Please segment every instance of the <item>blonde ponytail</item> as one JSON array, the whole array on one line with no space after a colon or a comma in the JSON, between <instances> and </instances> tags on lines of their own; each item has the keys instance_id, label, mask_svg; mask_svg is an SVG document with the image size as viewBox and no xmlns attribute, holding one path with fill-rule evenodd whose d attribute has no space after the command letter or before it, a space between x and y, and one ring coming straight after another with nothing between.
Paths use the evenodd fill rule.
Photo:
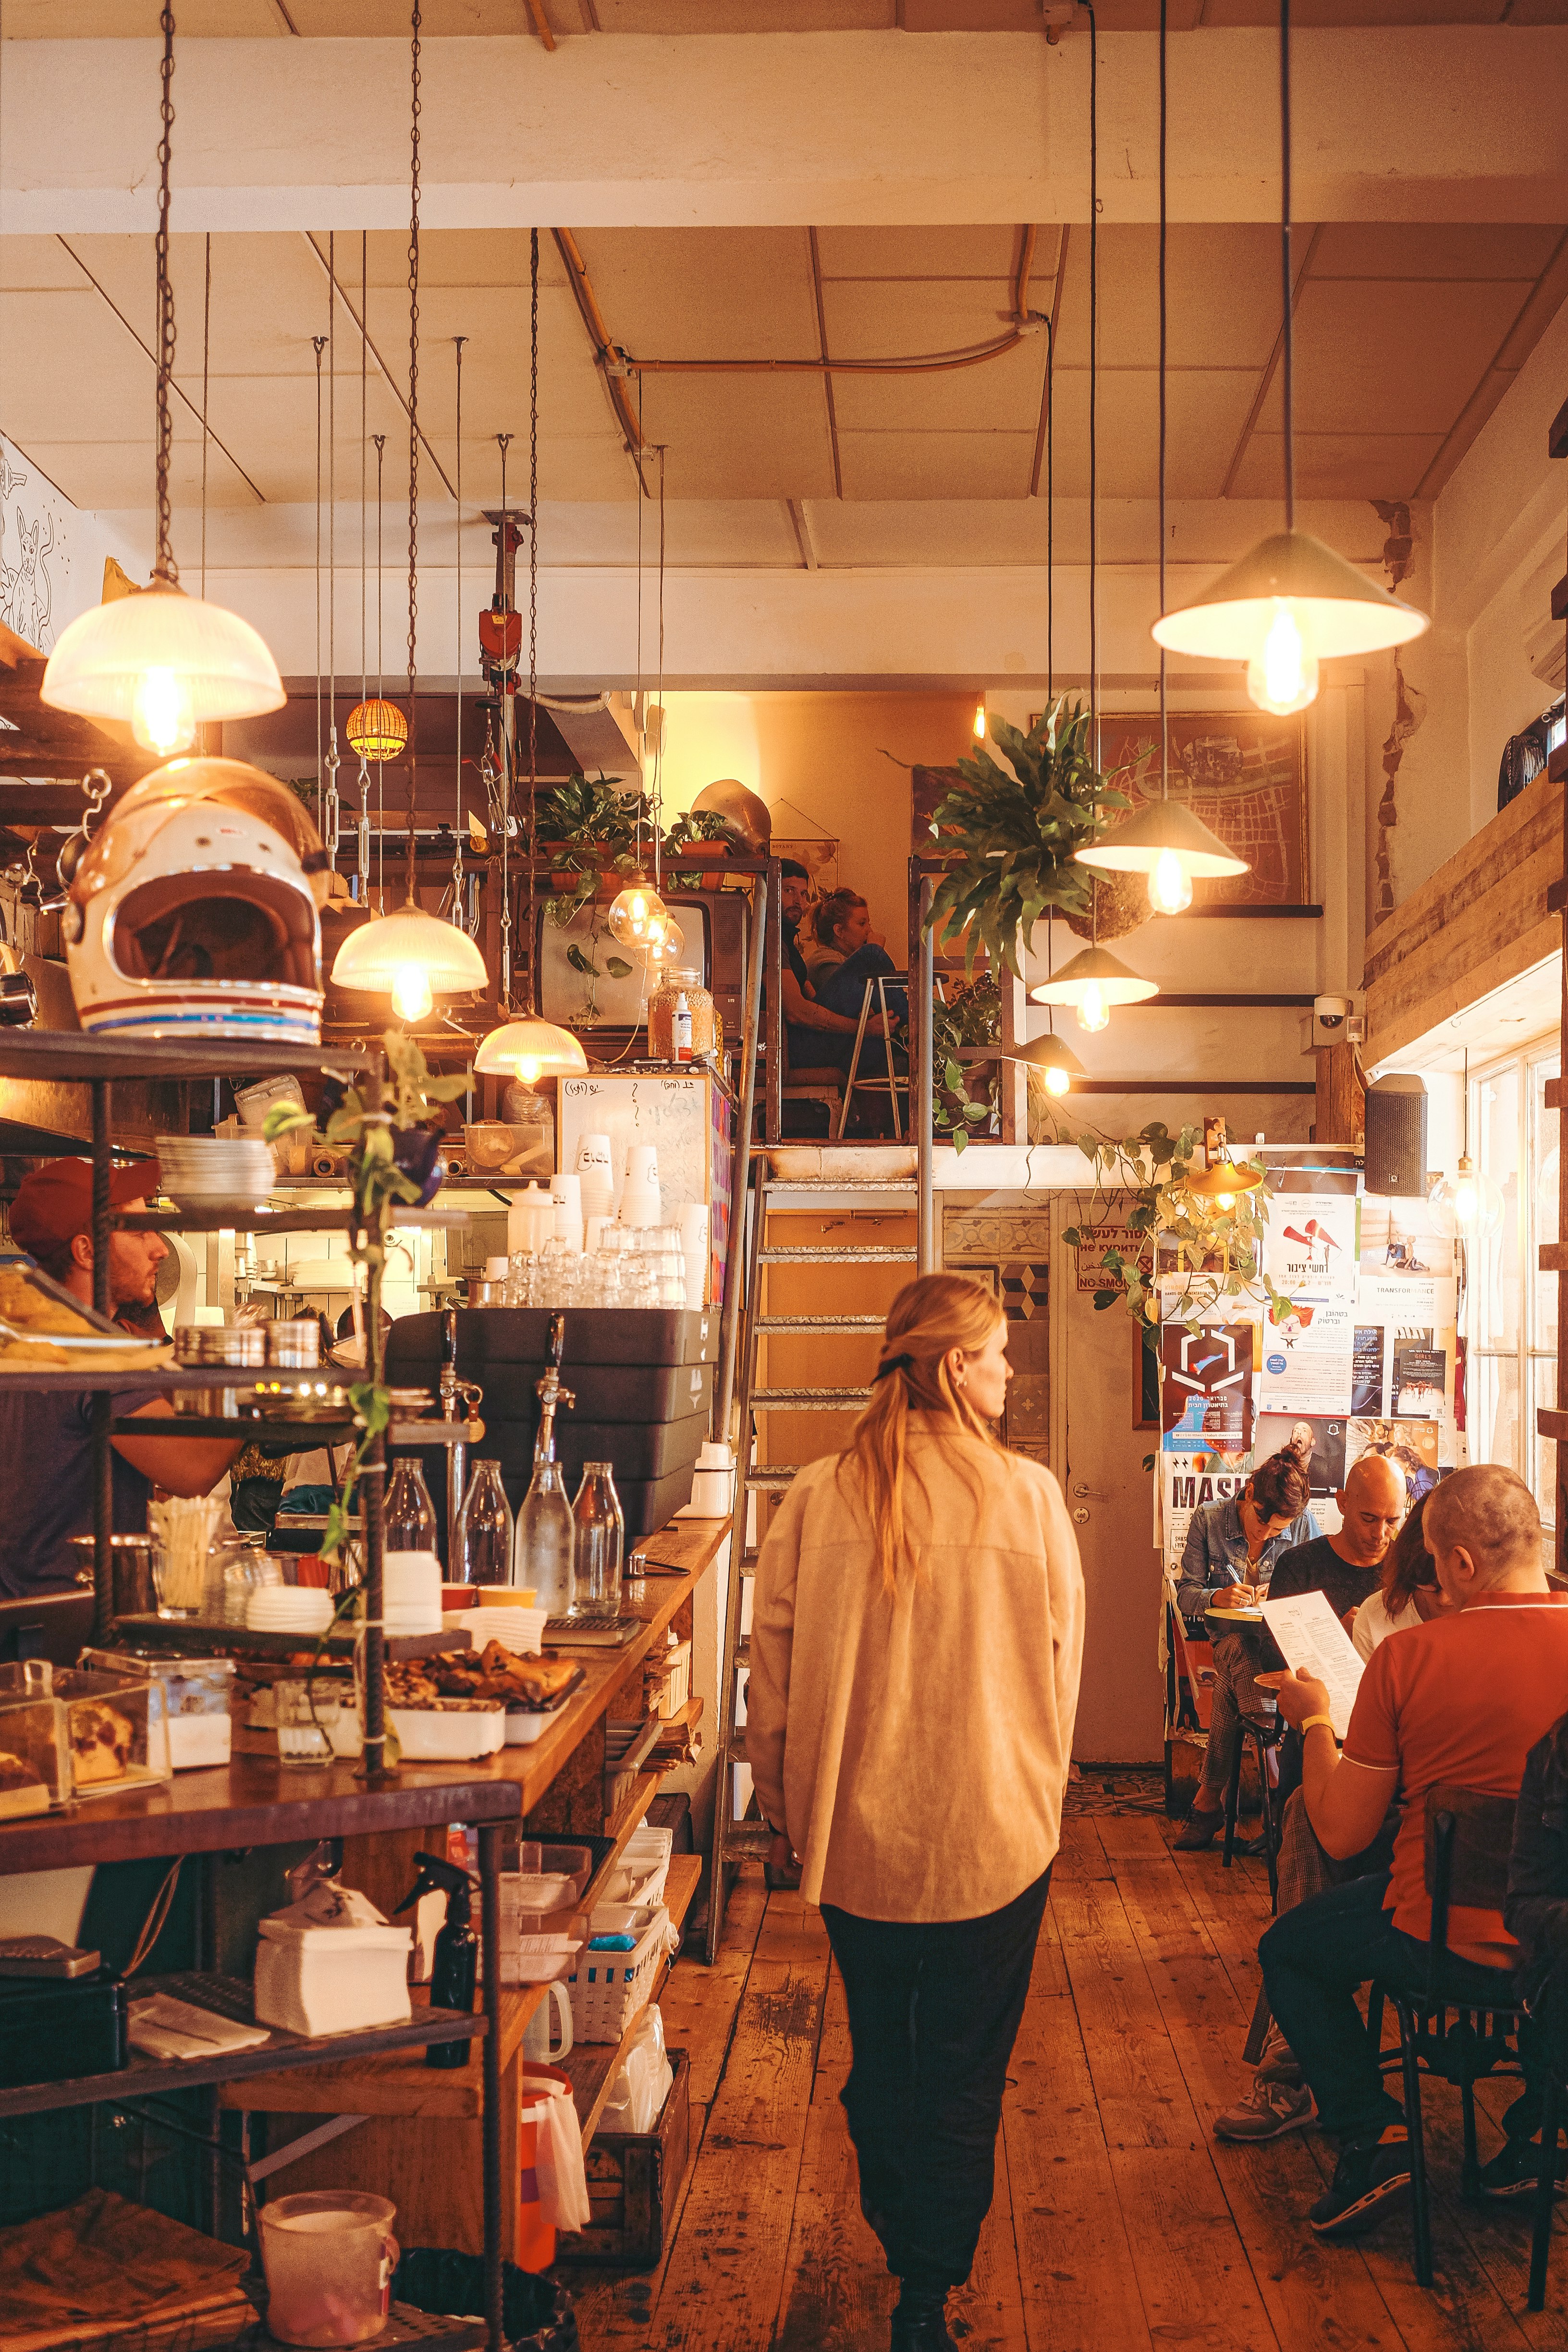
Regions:
<instances>
[{"instance_id":1,"label":"blonde ponytail","mask_svg":"<svg viewBox=\"0 0 1568 2352\"><path fill-rule=\"evenodd\" d=\"M888 1313L881 1354L868 1402L858 1416L839 1465L840 1476L847 1465L856 1476L870 1518L884 1591L896 1598L907 1556L904 1504L909 1417L911 1410L944 1416L953 1423L952 1433L973 1436L1000 1452L993 1434L952 1381L945 1358L954 1348L975 1353L988 1342L1004 1317L994 1296L980 1284L961 1275L937 1274L919 1277L900 1289Z\"/></svg>"}]
</instances>

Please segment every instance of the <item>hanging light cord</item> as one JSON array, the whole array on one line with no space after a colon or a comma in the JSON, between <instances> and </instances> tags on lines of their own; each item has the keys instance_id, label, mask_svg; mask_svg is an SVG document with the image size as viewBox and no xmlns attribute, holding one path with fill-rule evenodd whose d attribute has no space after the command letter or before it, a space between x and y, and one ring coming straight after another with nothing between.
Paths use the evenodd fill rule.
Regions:
<instances>
[{"instance_id":1,"label":"hanging light cord","mask_svg":"<svg viewBox=\"0 0 1568 2352\"><path fill-rule=\"evenodd\" d=\"M646 756L647 740L647 713L642 677L644 556L644 504L647 495L640 461L637 467L638 482L637 491L636 688L633 715L641 739L639 751ZM644 788L645 779L639 758L639 787L637 799L637 844L640 873L642 858L641 833L646 795ZM637 435L639 454L645 446L642 410L642 378L637 378Z\"/></svg>"},{"instance_id":2,"label":"hanging light cord","mask_svg":"<svg viewBox=\"0 0 1568 2352\"><path fill-rule=\"evenodd\" d=\"M360 322L362 343L361 458L361 573L362 577L361 646L362 663L361 706L368 699L368 570L367 558L368 342L367 321L368 271L368 232L362 232L362 305ZM369 771L364 751L360 750L358 783L360 798L356 838L358 888L362 903L369 898Z\"/></svg>"},{"instance_id":3,"label":"hanging light cord","mask_svg":"<svg viewBox=\"0 0 1568 2352\"><path fill-rule=\"evenodd\" d=\"M170 175L174 113L172 93L175 22L173 7L166 0L159 17L163 38L162 70L161 134L157 153L159 171L159 204L155 249L155 268L158 341L156 376L156 544L153 578L167 587L178 586L179 573L172 551L170 475L172 451L171 384L174 368L176 343L174 299L169 268Z\"/></svg>"},{"instance_id":4,"label":"hanging light cord","mask_svg":"<svg viewBox=\"0 0 1568 2352\"><path fill-rule=\"evenodd\" d=\"M411 206L408 253L408 283L410 301L409 348L409 444L410 447L407 673L409 711L406 859L406 894L409 904L416 903L416 860L417 709L416 697L417 599L417 509L418 441L417 414L420 150L420 37L422 20L419 0L414 0L411 15Z\"/></svg>"},{"instance_id":5,"label":"hanging light cord","mask_svg":"<svg viewBox=\"0 0 1568 2352\"><path fill-rule=\"evenodd\" d=\"M666 725L664 697L665 639L666 509L666 449L659 446L658 512L658 644L659 728L655 755L651 820L654 851L656 895L661 887L662 766Z\"/></svg>"},{"instance_id":6,"label":"hanging light cord","mask_svg":"<svg viewBox=\"0 0 1568 2352\"><path fill-rule=\"evenodd\" d=\"M1094 6L1087 5L1091 42L1089 88L1090 99L1089 353L1089 662L1095 770L1100 765L1100 723L1099 675L1097 436L1098 381L1098 35ZM1093 888L1098 907L1098 887Z\"/></svg>"},{"instance_id":7,"label":"hanging light cord","mask_svg":"<svg viewBox=\"0 0 1568 2352\"><path fill-rule=\"evenodd\" d=\"M1047 328L1047 709L1054 698L1054 323Z\"/></svg>"},{"instance_id":8,"label":"hanging light cord","mask_svg":"<svg viewBox=\"0 0 1568 2352\"><path fill-rule=\"evenodd\" d=\"M318 827L321 820L324 765L324 741L322 692L322 632L321 582L322 496L322 356L326 342L325 336L311 337L315 359L316 380L315 514L315 696L317 773L316 785Z\"/></svg>"},{"instance_id":9,"label":"hanging light cord","mask_svg":"<svg viewBox=\"0 0 1568 2352\"><path fill-rule=\"evenodd\" d=\"M505 720L506 677L511 658L507 655L505 625L512 600L503 600L501 647L498 689L498 713L500 719L500 754L502 764L500 954L500 996L502 1009L510 1009L512 987L512 923L509 865L509 852L514 820L515 751ZM507 455L512 435L501 432L495 436L500 454L501 497L499 578L504 582L510 549L507 479ZM533 842L531 824L529 839L529 919L531 927ZM515 673L513 669L512 711L515 726Z\"/></svg>"},{"instance_id":10,"label":"hanging light cord","mask_svg":"<svg viewBox=\"0 0 1568 2352\"><path fill-rule=\"evenodd\" d=\"M377 614L378 701L384 698L384 467L385 435L373 436L377 454ZM384 911L384 858L385 838L384 802L384 758L377 756L378 889Z\"/></svg>"},{"instance_id":11,"label":"hanging light cord","mask_svg":"<svg viewBox=\"0 0 1568 2352\"><path fill-rule=\"evenodd\" d=\"M328 299L328 578L327 585L329 683L327 702L328 728L323 842L334 867L340 835L340 805L337 780L340 764L336 721L335 619L335 233L329 233Z\"/></svg>"},{"instance_id":12,"label":"hanging light cord","mask_svg":"<svg viewBox=\"0 0 1568 2352\"><path fill-rule=\"evenodd\" d=\"M1293 444L1293 384L1294 381L1293 276L1291 258L1291 140L1289 0L1280 0L1280 31L1279 61L1281 126L1281 255L1283 321L1282 362L1284 424L1284 485L1287 530L1294 530L1295 490Z\"/></svg>"},{"instance_id":13,"label":"hanging light cord","mask_svg":"<svg viewBox=\"0 0 1568 2352\"><path fill-rule=\"evenodd\" d=\"M206 588L207 507L209 434L208 422L210 348L211 236L209 231L205 236L204 306L202 421L201 537L201 594L205 602Z\"/></svg>"},{"instance_id":14,"label":"hanging light cord","mask_svg":"<svg viewBox=\"0 0 1568 2352\"><path fill-rule=\"evenodd\" d=\"M537 1017L540 1007L537 968L539 958L533 908L533 860L536 849L537 794L537 598L539 359L539 288L540 246L538 228L531 232L530 452L529 570L530 614L529 619L529 794L530 888L529 898L529 997L531 1009Z\"/></svg>"},{"instance_id":15,"label":"hanging light cord","mask_svg":"<svg viewBox=\"0 0 1568 2352\"><path fill-rule=\"evenodd\" d=\"M456 359L456 436L457 569L456 809L454 834L453 889L453 921L466 930L462 909L464 824L462 793L462 686L464 614L462 584L462 536L463 518L461 483L462 352L467 336L455 336L454 341Z\"/></svg>"},{"instance_id":16,"label":"hanging light cord","mask_svg":"<svg viewBox=\"0 0 1568 2352\"><path fill-rule=\"evenodd\" d=\"M1167 152L1168 100L1167 67L1168 0L1160 0L1159 39L1159 136L1158 333L1159 337L1158 430L1159 611L1167 611L1166 585L1167 403ZM1167 699L1167 652L1163 644L1159 650L1159 688L1162 802L1169 799L1169 734Z\"/></svg>"}]
</instances>

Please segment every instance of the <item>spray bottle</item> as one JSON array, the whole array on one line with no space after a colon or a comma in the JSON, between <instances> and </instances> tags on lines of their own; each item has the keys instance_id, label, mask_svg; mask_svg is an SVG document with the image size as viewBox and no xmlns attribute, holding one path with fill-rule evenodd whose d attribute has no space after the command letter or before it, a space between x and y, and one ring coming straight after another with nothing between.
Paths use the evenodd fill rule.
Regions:
<instances>
[{"instance_id":1,"label":"spray bottle","mask_svg":"<svg viewBox=\"0 0 1568 2352\"><path fill-rule=\"evenodd\" d=\"M441 1891L447 1898L447 1920L436 1939L430 1993L431 2007L471 2012L474 2009L479 1961L479 1938L471 1925L471 1884L468 1872L438 1856L421 1851L416 1856L420 1871L415 1886L396 1909L401 1914L428 1894ZM427 2045L426 2065L448 2070L466 2064L471 2044L465 2039Z\"/></svg>"}]
</instances>

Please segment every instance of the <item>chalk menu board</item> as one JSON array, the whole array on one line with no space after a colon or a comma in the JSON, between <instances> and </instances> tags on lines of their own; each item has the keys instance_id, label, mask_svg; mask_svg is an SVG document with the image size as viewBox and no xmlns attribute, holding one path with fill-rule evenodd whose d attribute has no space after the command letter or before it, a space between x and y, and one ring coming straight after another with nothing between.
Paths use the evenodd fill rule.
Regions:
<instances>
[{"instance_id":1,"label":"chalk menu board","mask_svg":"<svg viewBox=\"0 0 1568 2352\"><path fill-rule=\"evenodd\" d=\"M666 1223L678 1223L680 1207L701 1203L709 1208L711 1251L710 1298L719 1297L727 1247L733 1115L728 1097L705 1071L689 1074L605 1073L561 1077L558 1087L558 1164L563 1171L574 1168L579 1141L587 1133L609 1136L616 1208L625 1180L628 1150L633 1143L652 1143L657 1149L663 1214Z\"/></svg>"}]
</instances>

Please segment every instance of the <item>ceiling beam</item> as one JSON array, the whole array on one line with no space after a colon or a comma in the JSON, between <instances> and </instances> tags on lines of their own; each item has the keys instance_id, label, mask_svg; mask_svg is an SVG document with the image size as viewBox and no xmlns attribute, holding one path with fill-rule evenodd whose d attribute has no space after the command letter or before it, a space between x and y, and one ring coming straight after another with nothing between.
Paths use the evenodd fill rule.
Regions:
<instances>
[{"instance_id":1,"label":"ceiling beam","mask_svg":"<svg viewBox=\"0 0 1568 2352\"><path fill-rule=\"evenodd\" d=\"M1052 46L1030 34L949 34L898 42L876 32L574 39L547 55L534 35L428 40L424 47L423 219L427 227L1085 221L1088 204L1088 41L1073 35ZM1568 217L1568 111L1542 101L1568 77L1568 27L1300 28L1294 37L1298 215L1311 220L1559 221ZM189 41L181 50L174 222L179 230L402 228L406 217L405 157L385 127L407 116L407 50L404 39ZM77 40L8 43L0 114L5 229L16 233L150 233L155 222L156 42ZM1270 220L1278 215L1277 36L1269 30L1209 27L1171 47L1173 220ZM1103 220L1153 220L1158 213L1156 37L1106 33L1100 43Z\"/></svg>"}]
</instances>

